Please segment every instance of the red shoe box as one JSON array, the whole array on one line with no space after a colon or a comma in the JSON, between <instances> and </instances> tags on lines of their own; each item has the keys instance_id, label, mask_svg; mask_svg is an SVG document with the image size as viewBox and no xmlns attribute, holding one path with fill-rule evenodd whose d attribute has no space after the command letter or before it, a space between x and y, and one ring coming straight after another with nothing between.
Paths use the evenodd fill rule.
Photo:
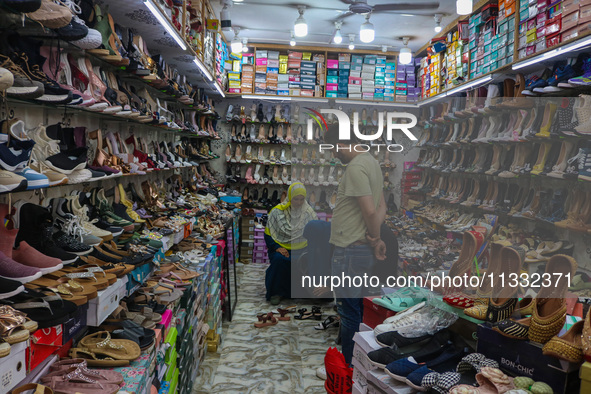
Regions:
<instances>
[{"instance_id":1,"label":"red shoe box","mask_svg":"<svg viewBox=\"0 0 591 394\"><path fill-rule=\"evenodd\" d=\"M373 296L371 297L364 297L363 302L364 309L363 312L363 323L367 325L373 329L378 325L383 323L384 320L389 317L393 316L397 313L372 302L372 299L380 297L378 296Z\"/></svg>"},{"instance_id":2,"label":"red shoe box","mask_svg":"<svg viewBox=\"0 0 591 394\"><path fill-rule=\"evenodd\" d=\"M27 361L27 370L30 371L33 369L49 356L59 351L63 343L63 332L62 325L58 325L50 328L39 329L32 334L30 340L30 347L26 357Z\"/></svg>"}]
</instances>

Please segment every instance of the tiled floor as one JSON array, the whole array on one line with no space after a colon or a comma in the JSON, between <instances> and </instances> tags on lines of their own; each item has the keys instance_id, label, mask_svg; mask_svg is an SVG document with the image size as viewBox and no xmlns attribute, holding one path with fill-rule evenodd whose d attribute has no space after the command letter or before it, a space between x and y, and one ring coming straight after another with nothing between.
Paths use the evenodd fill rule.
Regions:
<instances>
[{"instance_id":1,"label":"tiled floor","mask_svg":"<svg viewBox=\"0 0 591 394\"><path fill-rule=\"evenodd\" d=\"M324 382L315 376L316 367L323 365L324 355L328 347L333 346L337 333L336 329L321 331L313 329L319 322L314 320L299 321L292 319L286 322L281 321L275 326L258 329L253 326L257 313L270 311L274 309L265 299L264 277L266 265L248 264L239 269L239 278L238 301L232 322L224 324L222 347L214 354L207 354L204 362L199 369L200 373L196 380L193 393L325 393L323 386ZM303 307L311 310L310 300L293 300L298 309ZM334 314L331 303L321 304L324 315Z\"/></svg>"}]
</instances>

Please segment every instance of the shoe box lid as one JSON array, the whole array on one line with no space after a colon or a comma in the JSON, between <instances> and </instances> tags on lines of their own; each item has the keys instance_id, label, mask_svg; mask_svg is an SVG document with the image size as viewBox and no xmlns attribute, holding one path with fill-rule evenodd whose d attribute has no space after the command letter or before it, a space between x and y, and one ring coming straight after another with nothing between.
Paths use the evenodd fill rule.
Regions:
<instances>
[{"instance_id":1,"label":"shoe box lid","mask_svg":"<svg viewBox=\"0 0 591 394\"><path fill-rule=\"evenodd\" d=\"M370 390L375 388L377 393L396 394L409 394L417 392L405 383L396 380L391 377L382 370L380 369L375 369L368 372L367 377L368 384L368 388L367 392L370 393Z\"/></svg>"}]
</instances>

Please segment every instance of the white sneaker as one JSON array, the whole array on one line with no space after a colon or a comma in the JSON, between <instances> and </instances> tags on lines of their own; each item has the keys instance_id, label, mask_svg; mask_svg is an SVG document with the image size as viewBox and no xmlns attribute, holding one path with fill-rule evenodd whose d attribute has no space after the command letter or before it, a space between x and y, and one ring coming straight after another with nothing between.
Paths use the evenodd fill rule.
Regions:
<instances>
[{"instance_id":1,"label":"white sneaker","mask_svg":"<svg viewBox=\"0 0 591 394\"><path fill-rule=\"evenodd\" d=\"M73 184L86 182L92 178L92 173L87 169L82 169L78 170L72 171L72 173L68 175L69 183Z\"/></svg>"}]
</instances>

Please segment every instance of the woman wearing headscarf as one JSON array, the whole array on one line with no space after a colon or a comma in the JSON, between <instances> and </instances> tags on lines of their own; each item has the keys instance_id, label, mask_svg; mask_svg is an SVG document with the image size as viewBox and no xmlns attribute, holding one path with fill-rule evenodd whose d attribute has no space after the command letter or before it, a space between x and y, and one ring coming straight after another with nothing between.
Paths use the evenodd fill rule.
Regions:
<instances>
[{"instance_id":1,"label":"woman wearing headscarf","mask_svg":"<svg viewBox=\"0 0 591 394\"><path fill-rule=\"evenodd\" d=\"M289 187L286 200L273 208L268 215L267 225L265 229L265 239L269 255L270 265L266 272L265 284L267 289L266 298L273 305L279 304L282 298L290 298L291 292L291 260L296 261L302 254L307 246L307 242L303 235L304 228L308 222L317 219L317 215L306 200L306 187L301 183L294 183Z\"/></svg>"}]
</instances>

